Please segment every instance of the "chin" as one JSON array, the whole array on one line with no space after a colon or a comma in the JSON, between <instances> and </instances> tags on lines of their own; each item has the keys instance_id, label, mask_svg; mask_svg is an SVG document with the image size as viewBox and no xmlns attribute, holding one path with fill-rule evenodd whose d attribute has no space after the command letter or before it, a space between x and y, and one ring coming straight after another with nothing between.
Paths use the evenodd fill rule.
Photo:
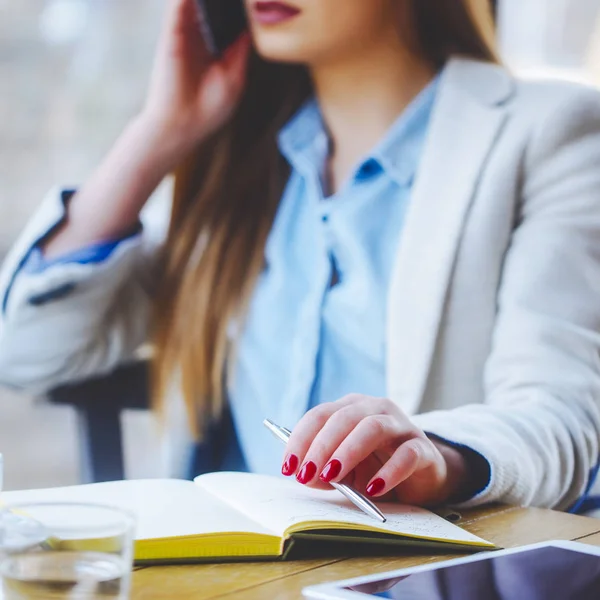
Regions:
<instances>
[{"instance_id":1,"label":"chin","mask_svg":"<svg viewBox=\"0 0 600 600\"><path fill-rule=\"evenodd\" d=\"M306 43L301 40L292 40L289 35L280 35L274 33L256 36L254 42L257 53L266 61L309 65L317 61L320 53L313 48L308 47Z\"/></svg>"}]
</instances>

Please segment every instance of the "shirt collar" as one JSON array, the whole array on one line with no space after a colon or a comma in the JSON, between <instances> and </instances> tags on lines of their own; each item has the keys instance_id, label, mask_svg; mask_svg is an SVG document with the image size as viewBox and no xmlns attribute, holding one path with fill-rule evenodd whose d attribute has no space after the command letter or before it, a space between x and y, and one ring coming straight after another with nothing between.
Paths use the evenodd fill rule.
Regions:
<instances>
[{"instance_id":1,"label":"shirt collar","mask_svg":"<svg viewBox=\"0 0 600 600\"><path fill-rule=\"evenodd\" d=\"M438 88L439 76L437 77L419 93L397 119L377 146L370 152L369 157L376 160L389 175L400 185L411 185L419 165L425 143Z\"/></svg>"},{"instance_id":2,"label":"shirt collar","mask_svg":"<svg viewBox=\"0 0 600 600\"><path fill-rule=\"evenodd\" d=\"M371 152L360 161L358 167L374 160L400 185L410 185L417 170L427 133L428 126L434 106L439 80L439 75L424 88L395 121L384 137ZM279 149L294 168L306 172L307 169L318 172L322 170L328 153L329 141L317 100L313 98L306 102L301 108L281 130L278 137Z\"/></svg>"},{"instance_id":3,"label":"shirt collar","mask_svg":"<svg viewBox=\"0 0 600 600\"><path fill-rule=\"evenodd\" d=\"M313 98L308 100L281 130L278 137L279 148L281 152L293 167L302 171L307 168L318 171L322 169L328 152L329 142L327 133L317 101Z\"/></svg>"}]
</instances>

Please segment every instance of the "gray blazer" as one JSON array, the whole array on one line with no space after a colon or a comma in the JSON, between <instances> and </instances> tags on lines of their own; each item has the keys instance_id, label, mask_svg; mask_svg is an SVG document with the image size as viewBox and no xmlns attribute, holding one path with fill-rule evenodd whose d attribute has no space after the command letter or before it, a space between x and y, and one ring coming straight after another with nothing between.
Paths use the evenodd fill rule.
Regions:
<instances>
[{"instance_id":1,"label":"gray blazer","mask_svg":"<svg viewBox=\"0 0 600 600\"><path fill-rule=\"evenodd\" d=\"M473 448L488 458L493 468L489 485L470 505L491 501L566 508L584 493L599 457L600 407L600 93L568 83L519 81L501 67L455 58L443 74L426 147L408 211L389 294L387 333L388 395L426 431ZM10 291L0 325L0 382L36 391L107 369L132 357L147 335L154 246L147 235L125 242L107 262L96 266L62 265L35 276L17 272L17 267L36 240L64 215L58 192L51 193L11 252L0 276L0 291ZM174 415L167 447L188 447L185 424Z\"/></svg>"}]
</instances>

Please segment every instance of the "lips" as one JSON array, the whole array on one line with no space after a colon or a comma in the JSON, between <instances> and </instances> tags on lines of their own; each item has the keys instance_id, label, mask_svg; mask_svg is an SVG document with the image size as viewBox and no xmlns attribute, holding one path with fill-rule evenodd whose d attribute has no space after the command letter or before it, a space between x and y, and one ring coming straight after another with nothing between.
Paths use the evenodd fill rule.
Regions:
<instances>
[{"instance_id":1,"label":"lips","mask_svg":"<svg viewBox=\"0 0 600 600\"><path fill-rule=\"evenodd\" d=\"M290 20L299 15L301 11L295 7L281 2L263 1L259 1L254 4L253 9L253 15L258 22L264 25L276 25Z\"/></svg>"}]
</instances>

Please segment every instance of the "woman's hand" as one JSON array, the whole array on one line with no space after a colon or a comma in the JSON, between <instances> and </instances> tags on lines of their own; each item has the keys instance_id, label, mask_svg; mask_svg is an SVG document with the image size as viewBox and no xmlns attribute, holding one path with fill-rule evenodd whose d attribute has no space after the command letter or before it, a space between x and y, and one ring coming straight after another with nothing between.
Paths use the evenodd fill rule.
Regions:
<instances>
[{"instance_id":1,"label":"woman's hand","mask_svg":"<svg viewBox=\"0 0 600 600\"><path fill-rule=\"evenodd\" d=\"M308 412L295 428L287 446L288 451L282 470L283 474L289 476L295 475L299 482L315 487L327 487L329 482L345 482L373 497L381 497L415 505L435 505L443 503L460 494L469 479L468 464L463 454L446 444L429 439L424 432L417 428L399 408L389 400L357 395L350 395L336 402L321 405Z\"/></svg>"},{"instance_id":2,"label":"woman's hand","mask_svg":"<svg viewBox=\"0 0 600 600\"><path fill-rule=\"evenodd\" d=\"M161 131L165 142L183 153L187 152L222 125L232 113L239 100L244 89L250 43L249 36L245 34L230 48L220 60L215 62L207 49L200 32L195 0L168 0L169 7L163 31L159 43L146 104L141 115L141 120L150 123Z\"/></svg>"},{"instance_id":3,"label":"woman's hand","mask_svg":"<svg viewBox=\"0 0 600 600\"><path fill-rule=\"evenodd\" d=\"M42 247L46 257L58 256L100 241L120 238L137 226L139 213L162 179L187 157L198 143L222 126L235 109L244 88L250 39L243 37L229 49L219 62L213 61L204 45L193 0L168 0L169 9L159 44L147 101L143 110L129 125L105 159L86 184L70 201L68 216L62 226L46 239Z\"/></svg>"}]
</instances>

